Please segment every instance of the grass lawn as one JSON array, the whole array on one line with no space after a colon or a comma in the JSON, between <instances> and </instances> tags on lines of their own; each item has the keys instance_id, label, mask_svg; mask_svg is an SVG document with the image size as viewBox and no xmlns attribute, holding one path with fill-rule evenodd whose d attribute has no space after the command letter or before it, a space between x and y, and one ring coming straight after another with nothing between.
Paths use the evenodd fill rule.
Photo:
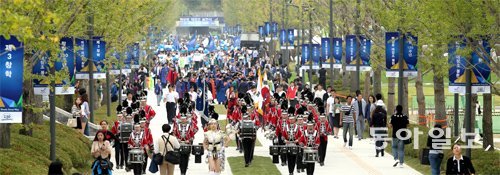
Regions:
<instances>
[{"instance_id":1,"label":"grass lawn","mask_svg":"<svg viewBox=\"0 0 500 175\"><path fill-rule=\"evenodd\" d=\"M221 129L225 131L226 130L227 120L218 120L219 125ZM231 147L235 147L237 146L235 141L233 140L232 139L228 146ZM256 146L262 146L262 145L258 139L257 138L255 145Z\"/></svg>"},{"instance_id":2,"label":"grass lawn","mask_svg":"<svg viewBox=\"0 0 500 175\"><path fill-rule=\"evenodd\" d=\"M33 136L27 136L19 134L19 130L22 128L22 124L11 124L11 149L0 149L0 174L4 175L31 174L47 174L48 167L51 162L49 159L50 135L48 122L45 122L41 125L33 124ZM91 156L90 151L91 145L91 141L75 130L64 125L58 124L56 126L56 157L63 165L64 174L70 174L78 172L82 174L89 174L92 161L94 160Z\"/></svg>"},{"instance_id":3,"label":"grass lawn","mask_svg":"<svg viewBox=\"0 0 500 175\"><path fill-rule=\"evenodd\" d=\"M97 124L101 121L103 120L107 120L108 122L109 123L114 122L116 119L116 108L118 104L118 102L114 102L112 103L111 104L111 109L110 107L111 112L111 116L107 116L107 109L106 105L104 105L100 107L94 111L94 120L95 124Z\"/></svg>"},{"instance_id":4,"label":"grass lawn","mask_svg":"<svg viewBox=\"0 0 500 175\"><path fill-rule=\"evenodd\" d=\"M254 156L254 159L249 167L244 167L244 159L243 155L238 157L231 157L227 158L228 161L232 171L232 174L245 175L280 175L280 172L272 162L272 159L268 157Z\"/></svg>"}]
</instances>

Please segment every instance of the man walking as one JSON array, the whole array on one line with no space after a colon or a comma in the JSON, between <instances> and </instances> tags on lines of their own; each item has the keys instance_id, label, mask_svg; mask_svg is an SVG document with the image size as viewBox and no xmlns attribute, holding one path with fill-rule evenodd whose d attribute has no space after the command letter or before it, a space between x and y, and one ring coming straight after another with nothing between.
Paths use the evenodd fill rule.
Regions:
<instances>
[{"instance_id":1,"label":"man walking","mask_svg":"<svg viewBox=\"0 0 500 175\"><path fill-rule=\"evenodd\" d=\"M369 116L369 114L364 114L364 110L366 107L366 102L363 98L361 93L358 93L356 99L353 103L353 107L355 112L356 124L357 133L358 139L359 140L363 139L363 135L365 127L365 119L364 115Z\"/></svg>"}]
</instances>

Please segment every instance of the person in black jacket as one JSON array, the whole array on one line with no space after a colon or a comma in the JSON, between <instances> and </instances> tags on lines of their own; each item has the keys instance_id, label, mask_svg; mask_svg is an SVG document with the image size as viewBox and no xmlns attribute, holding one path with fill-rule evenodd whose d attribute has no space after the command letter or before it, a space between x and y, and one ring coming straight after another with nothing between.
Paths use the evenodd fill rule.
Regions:
<instances>
[{"instance_id":1,"label":"person in black jacket","mask_svg":"<svg viewBox=\"0 0 500 175\"><path fill-rule=\"evenodd\" d=\"M475 170L469 157L461 155L461 148L460 144L456 143L458 144L454 144L452 148L453 156L448 159L447 164L446 174L448 175L453 174L467 175L471 174L475 174Z\"/></svg>"},{"instance_id":2,"label":"person in black jacket","mask_svg":"<svg viewBox=\"0 0 500 175\"><path fill-rule=\"evenodd\" d=\"M387 113L385 109L381 106L376 106L375 111L374 109L373 117L370 124L371 129L370 132L374 131L374 133L370 135L374 135L375 139L376 152L376 156L374 157L379 157L379 152L383 158L384 154L384 150L385 146L383 144L385 140L384 136L387 136Z\"/></svg>"},{"instance_id":3,"label":"person in black jacket","mask_svg":"<svg viewBox=\"0 0 500 175\"><path fill-rule=\"evenodd\" d=\"M443 151L441 146L445 143L446 139L445 135L446 135L445 131L443 130L441 125L440 124L436 124L431 134L430 131L427 140L427 146L429 150L429 155L428 157L431 168L431 171L432 175L439 175L440 173L440 168L443 157Z\"/></svg>"}]
</instances>

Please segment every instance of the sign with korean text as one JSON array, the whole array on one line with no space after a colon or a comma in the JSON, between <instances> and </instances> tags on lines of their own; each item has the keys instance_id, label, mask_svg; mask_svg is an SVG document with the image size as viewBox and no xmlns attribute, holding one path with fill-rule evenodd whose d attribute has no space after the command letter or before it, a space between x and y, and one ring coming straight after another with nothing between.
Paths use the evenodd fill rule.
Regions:
<instances>
[{"instance_id":1,"label":"sign with korean text","mask_svg":"<svg viewBox=\"0 0 500 175\"><path fill-rule=\"evenodd\" d=\"M22 123L23 99L23 71L24 64L23 60L24 56L24 45L14 36L10 36L10 38L4 38L4 36L0 36L0 123Z\"/></svg>"}]
</instances>

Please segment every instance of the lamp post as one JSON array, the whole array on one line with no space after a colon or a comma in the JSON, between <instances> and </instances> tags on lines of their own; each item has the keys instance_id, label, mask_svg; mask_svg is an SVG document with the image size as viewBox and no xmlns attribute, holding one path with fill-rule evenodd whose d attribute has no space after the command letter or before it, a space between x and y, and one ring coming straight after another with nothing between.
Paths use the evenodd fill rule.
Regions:
<instances>
[{"instance_id":1,"label":"lamp post","mask_svg":"<svg viewBox=\"0 0 500 175\"><path fill-rule=\"evenodd\" d=\"M309 14L309 48L309 52L312 52L313 45L312 40L313 35L312 34L312 11L315 9L313 9L310 4L308 8ZM313 65L312 67L313 59L313 54L311 53L308 54L309 66L310 68L308 74L309 79L309 83L310 89L314 89L312 87L312 77Z\"/></svg>"},{"instance_id":2,"label":"lamp post","mask_svg":"<svg viewBox=\"0 0 500 175\"><path fill-rule=\"evenodd\" d=\"M330 10L329 13L330 17L329 22L329 38L330 42L329 53L331 53L327 55L330 55L330 75L331 75L330 80L330 84L333 88L334 81L334 77L333 79L334 74L333 57L333 36L333 0L330 0L329 2L329 6Z\"/></svg>"}]
</instances>

